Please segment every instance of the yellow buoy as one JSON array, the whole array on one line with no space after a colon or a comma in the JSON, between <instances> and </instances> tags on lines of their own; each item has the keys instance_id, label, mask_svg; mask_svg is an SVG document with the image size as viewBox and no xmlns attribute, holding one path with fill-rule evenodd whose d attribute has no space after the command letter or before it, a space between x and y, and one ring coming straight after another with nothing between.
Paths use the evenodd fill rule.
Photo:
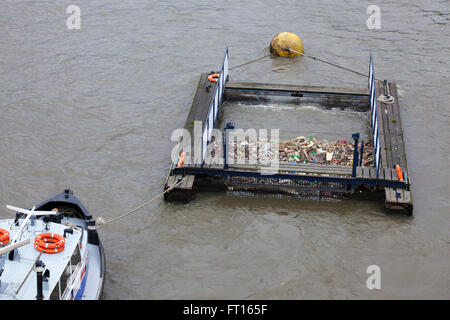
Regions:
<instances>
[{"instance_id":1,"label":"yellow buoy","mask_svg":"<svg viewBox=\"0 0 450 320\"><path fill-rule=\"evenodd\" d=\"M270 52L278 55L284 57L292 57L301 55L288 49L291 49L303 53L303 45L302 41L299 36L291 32L281 32L273 38L270 44Z\"/></svg>"}]
</instances>

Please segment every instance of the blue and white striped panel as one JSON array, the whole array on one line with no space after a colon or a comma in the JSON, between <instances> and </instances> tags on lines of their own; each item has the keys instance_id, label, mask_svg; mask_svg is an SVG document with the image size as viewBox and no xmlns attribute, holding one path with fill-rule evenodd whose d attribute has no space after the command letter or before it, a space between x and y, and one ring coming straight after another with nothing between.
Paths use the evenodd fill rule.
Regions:
<instances>
[{"instance_id":1,"label":"blue and white striped panel","mask_svg":"<svg viewBox=\"0 0 450 320\"><path fill-rule=\"evenodd\" d=\"M209 123L208 130L208 143L211 138L212 134L212 133L214 122L213 116L214 118L213 112L213 108L211 108L209 112L208 119L208 125Z\"/></svg>"},{"instance_id":2,"label":"blue and white striped panel","mask_svg":"<svg viewBox=\"0 0 450 320\"><path fill-rule=\"evenodd\" d=\"M381 148L379 136L378 120L376 119L375 121L373 137L374 149L375 154L374 155L374 163L377 170L378 172L378 170L380 162L381 151L380 153Z\"/></svg>"},{"instance_id":3,"label":"blue and white striped panel","mask_svg":"<svg viewBox=\"0 0 450 320\"><path fill-rule=\"evenodd\" d=\"M219 101L221 100L223 89L223 72L221 71L218 81L217 86L218 93L219 97Z\"/></svg>"},{"instance_id":4,"label":"blue and white striped panel","mask_svg":"<svg viewBox=\"0 0 450 320\"><path fill-rule=\"evenodd\" d=\"M379 136L378 115L378 107L376 98L375 79L374 74L373 59L372 54L370 55L368 83L370 97L371 117L371 124L373 131L372 130L373 135L374 153L374 163L376 168L377 176L378 177L379 172L381 165L381 148Z\"/></svg>"},{"instance_id":5,"label":"blue and white striped panel","mask_svg":"<svg viewBox=\"0 0 450 320\"><path fill-rule=\"evenodd\" d=\"M370 101L371 119L371 125L373 128L374 124L374 114L377 106L376 105L376 92L375 85L373 85L371 90L370 91Z\"/></svg>"},{"instance_id":6,"label":"blue and white striped panel","mask_svg":"<svg viewBox=\"0 0 450 320\"><path fill-rule=\"evenodd\" d=\"M223 63L222 69L222 73L224 77L224 86L228 75L228 48L227 46L225 53Z\"/></svg>"},{"instance_id":7,"label":"blue and white striped panel","mask_svg":"<svg viewBox=\"0 0 450 320\"><path fill-rule=\"evenodd\" d=\"M378 123L378 109L377 102L376 99L373 105L373 111L371 113L371 122L373 130L373 133L375 133L375 127Z\"/></svg>"},{"instance_id":8,"label":"blue and white striped panel","mask_svg":"<svg viewBox=\"0 0 450 320\"><path fill-rule=\"evenodd\" d=\"M368 82L370 101L370 105L372 114L371 115L371 124L372 128L374 124L373 121L373 113L375 108L376 98L375 87L374 78L374 74L373 59L372 54L370 55L369 70Z\"/></svg>"},{"instance_id":9,"label":"blue and white striped panel","mask_svg":"<svg viewBox=\"0 0 450 320\"><path fill-rule=\"evenodd\" d=\"M376 107L376 93L375 86L373 83L372 88L370 91L370 98L371 116L371 125L373 128L374 123L373 122L374 118L374 114Z\"/></svg>"},{"instance_id":10,"label":"blue and white striped panel","mask_svg":"<svg viewBox=\"0 0 450 320\"><path fill-rule=\"evenodd\" d=\"M375 120L372 134L373 134L374 147L376 147L376 146L378 142L378 122L379 121ZM376 112L375 113L376 115Z\"/></svg>"},{"instance_id":11,"label":"blue and white striped panel","mask_svg":"<svg viewBox=\"0 0 450 320\"><path fill-rule=\"evenodd\" d=\"M369 91L371 90L373 83L374 79L373 66L373 61L372 54L370 55L369 70L368 83Z\"/></svg>"},{"instance_id":12,"label":"blue and white striped panel","mask_svg":"<svg viewBox=\"0 0 450 320\"><path fill-rule=\"evenodd\" d=\"M378 177L381 166L381 147L379 143L378 142L378 146L375 150L375 155L374 160L375 158L375 165L377 174L377 178Z\"/></svg>"},{"instance_id":13,"label":"blue and white striped panel","mask_svg":"<svg viewBox=\"0 0 450 320\"><path fill-rule=\"evenodd\" d=\"M221 70L210 108L209 109L208 114L205 125L204 124L202 135L202 156L204 161L208 142L210 141L214 124L217 119L219 112L219 107L222 101L224 89L225 89L226 79L228 75L228 48L227 46L225 53L223 62Z\"/></svg>"},{"instance_id":14,"label":"blue and white striped panel","mask_svg":"<svg viewBox=\"0 0 450 320\"><path fill-rule=\"evenodd\" d=\"M202 160L206 159L205 158L205 153L206 155L208 136L207 123L206 123L202 133Z\"/></svg>"},{"instance_id":15,"label":"blue and white striped panel","mask_svg":"<svg viewBox=\"0 0 450 320\"><path fill-rule=\"evenodd\" d=\"M217 120L219 105L219 94L218 90L215 91L214 100L214 120Z\"/></svg>"}]
</instances>

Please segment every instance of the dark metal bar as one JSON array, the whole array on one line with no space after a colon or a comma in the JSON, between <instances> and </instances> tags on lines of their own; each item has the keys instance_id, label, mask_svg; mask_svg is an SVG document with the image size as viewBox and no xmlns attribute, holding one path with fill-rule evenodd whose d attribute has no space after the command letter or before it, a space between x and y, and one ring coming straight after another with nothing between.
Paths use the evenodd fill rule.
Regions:
<instances>
[{"instance_id":1,"label":"dark metal bar","mask_svg":"<svg viewBox=\"0 0 450 320\"><path fill-rule=\"evenodd\" d=\"M386 98L390 98L390 94L389 85L387 80L384 80L385 91L386 95L385 93Z\"/></svg>"},{"instance_id":2,"label":"dark metal bar","mask_svg":"<svg viewBox=\"0 0 450 320\"><path fill-rule=\"evenodd\" d=\"M43 274L45 266L45 264L40 260L38 260L35 265L35 270L37 274L36 278L37 280L37 293L36 298L37 300L41 300L44 298L43 293Z\"/></svg>"},{"instance_id":3,"label":"dark metal bar","mask_svg":"<svg viewBox=\"0 0 450 320\"><path fill-rule=\"evenodd\" d=\"M247 93L262 94L280 95L295 96L295 97L302 96L335 96L350 97L367 98L367 95L358 94L342 93L333 93L315 92L311 92L292 90L291 91L287 90L281 90L259 89L255 89L225 88L225 91L235 91Z\"/></svg>"},{"instance_id":4,"label":"dark metal bar","mask_svg":"<svg viewBox=\"0 0 450 320\"><path fill-rule=\"evenodd\" d=\"M353 160L352 177L355 178L356 176L356 168L358 164L358 147L359 133L355 133L351 136L354 140L354 151Z\"/></svg>"},{"instance_id":5,"label":"dark metal bar","mask_svg":"<svg viewBox=\"0 0 450 320\"><path fill-rule=\"evenodd\" d=\"M364 147L364 140L363 142L362 140L360 149L359 154L361 155L359 159L359 164L357 165L362 166L363 155Z\"/></svg>"},{"instance_id":6,"label":"dark metal bar","mask_svg":"<svg viewBox=\"0 0 450 320\"><path fill-rule=\"evenodd\" d=\"M291 174L282 174L280 173L272 175L262 174L260 172L225 170L193 168L188 168L178 167L173 170L175 175L212 175L230 177L235 176L252 177L275 178L298 180L303 180L313 182L332 182L349 184L354 185L379 186L395 188L407 188L408 186L404 181L400 181L377 179L367 179L361 178L341 177L319 176L314 176Z\"/></svg>"},{"instance_id":7,"label":"dark metal bar","mask_svg":"<svg viewBox=\"0 0 450 320\"><path fill-rule=\"evenodd\" d=\"M231 129L231 130L235 128L235 126L233 122L228 122L224 128L223 133L223 149L224 165L224 169L228 169L227 156L227 134L226 130Z\"/></svg>"}]
</instances>

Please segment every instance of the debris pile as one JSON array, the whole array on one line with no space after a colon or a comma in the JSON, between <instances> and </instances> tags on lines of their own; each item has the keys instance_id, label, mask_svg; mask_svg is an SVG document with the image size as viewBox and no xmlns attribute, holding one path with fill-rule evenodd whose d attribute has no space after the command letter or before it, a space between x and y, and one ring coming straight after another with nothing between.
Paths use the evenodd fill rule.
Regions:
<instances>
[{"instance_id":1,"label":"debris pile","mask_svg":"<svg viewBox=\"0 0 450 320\"><path fill-rule=\"evenodd\" d=\"M229 141L228 148L228 159L232 158L238 160L245 160L268 161L278 158L280 162L299 163L308 163L349 166L353 166L354 142L345 140L338 140L330 143L326 140L318 141L312 136L307 137L301 136L290 140L281 142L280 141L278 150L276 150L274 141L253 141L247 136L244 141ZM362 165L367 166L373 165L373 151L371 142L364 143ZM221 154L218 149L222 146L213 143L213 148L215 154ZM358 152L361 147L361 143L358 144Z\"/></svg>"},{"instance_id":2,"label":"debris pile","mask_svg":"<svg viewBox=\"0 0 450 320\"><path fill-rule=\"evenodd\" d=\"M229 148L228 156L237 159L242 159L259 160L257 161L266 160L277 159L278 155L275 148L273 146L274 143L269 141L252 141L248 138L244 141L238 142L234 141L230 143Z\"/></svg>"},{"instance_id":3,"label":"debris pile","mask_svg":"<svg viewBox=\"0 0 450 320\"><path fill-rule=\"evenodd\" d=\"M282 162L305 163L329 164L353 166L354 141L340 140L330 143L326 140L318 141L311 136L307 138L301 136L284 142L280 142L279 150L280 150L279 158ZM364 144L362 166L370 166L373 161L371 141ZM358 144L358 152L361 147L361 143Z\"/></svg>"}]
</instances>

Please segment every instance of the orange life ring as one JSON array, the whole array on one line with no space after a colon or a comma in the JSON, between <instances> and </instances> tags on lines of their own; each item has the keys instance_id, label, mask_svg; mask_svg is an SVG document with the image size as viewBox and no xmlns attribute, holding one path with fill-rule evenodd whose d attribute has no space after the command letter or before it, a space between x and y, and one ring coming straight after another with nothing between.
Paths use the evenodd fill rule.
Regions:
<instances>
[{"instance_id":1,"label":"orange life ring","mask_svg":"<svg viewBox=\"0 0 450 320\"><path fill-rule=\"evenodd\" d=\"M37 250L46 253L55 253L63 251L65 246L65 239L61 235L53 233L43 233L35 237L35 240L34 245Z\"/></svg>"},{"instance_id":2,"label":"orange life ring","mask_svg":"<svg viewBox=\"0 0 450 320\"><path fill-rule=\"evenodd\" d=\"M57 248L53 249L47 249L39 247L35 242L35 245L34 245L37 250L44 253L58 253L64 250L64 247Z\"/></svg>"},{"instance_id":3,"label":"orange life ring","mask_svg":"<svg viewBox=\"0 0 450 320\"><path fill-rule=\"evenodd\" d=\"M215 73L216 74L212 74L208 76L208 80L212 82L218 82L219 74Z\"/></svg>"},{"instance_id":4,"label":"orange life ring","mask_svg":"<svg viewBox=\"0 0 450 320\"><path fill-rule=\"evenodd\" d=\"M10 238L10 234L7 230L3 229L0 228L0 244L5 245L9 242Z\"/></svg>"}]
</instances>

